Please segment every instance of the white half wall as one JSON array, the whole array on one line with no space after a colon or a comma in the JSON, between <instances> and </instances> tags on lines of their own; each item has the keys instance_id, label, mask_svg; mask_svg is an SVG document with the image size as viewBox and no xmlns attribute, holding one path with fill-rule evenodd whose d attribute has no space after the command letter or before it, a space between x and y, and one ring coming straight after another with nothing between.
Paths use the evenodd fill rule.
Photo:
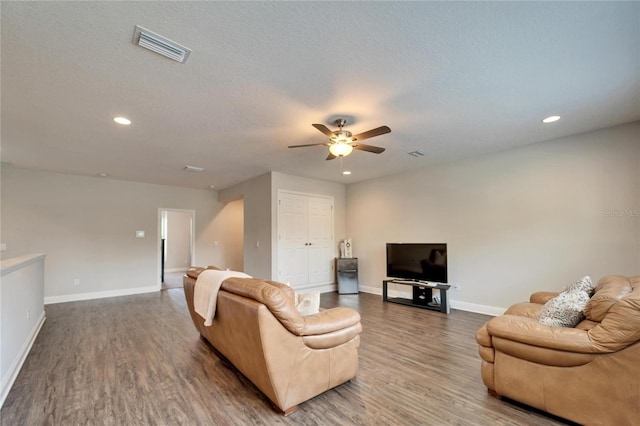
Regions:
<instances>
[{"instance_id":1,"label":"white half wall","mask_svg":"<svg viewBox=\"0 0 640 426\"><path fill-rule=\"evenodd\" d=\"M640 123L630 124L530 145L479 157L429 167L406 173L349 185L347 189L347 228L358 251L361 285L371 290L380 288L385 277L385 242L421 242L448 243L449 259L449 282L459 284L461 291L451 291L452 307L465 306L489 313L498 312L516 302L526 300L533 291L557 290L587 274L596 280L607 274L640 275Z\"/></svg>"},{"instance_id":2,"label":"white half wall","mask_svg":"<svg viewBox=\"0 0 640 426\"><path fill-rule=\"evenodd\" d=\"M34 254L6 260L0 261L0 399L1 408L45 320L44 299L43 293L44 281L44 254Z\"/></svg>"},{"instance_id":3,"label":"white half wall","mask_svg":"<svg viewBox=\"0 0 640 426\"><path fill-rule=\"evenodd\" d=\"M192 210L196 212L195 241L196 264L216 264L221 254L213 244L217 230L213 222L218 211L217 192L208 190L200 190L29 170L3 166L1 172L2 181L1 208L2 219L1 228L2 242L7 244L7 250L0 253L4 259L35 252L47 253L44 294L46 303L114 296L160 290L159 232L158 208ZM145 238L136 238L136 231L145 231Z\"/></svg>"}]
</instances>

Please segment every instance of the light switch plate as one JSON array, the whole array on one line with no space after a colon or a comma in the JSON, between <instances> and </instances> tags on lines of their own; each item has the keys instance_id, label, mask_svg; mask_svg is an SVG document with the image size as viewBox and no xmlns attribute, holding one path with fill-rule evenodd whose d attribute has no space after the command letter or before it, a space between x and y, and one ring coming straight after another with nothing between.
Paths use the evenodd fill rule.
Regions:
<instances>
[{"instance_id":1,"label":"light switch plate","mask_svg":"<svg viewBox=\"0 0 640 426\"><path fill-rule=\"evenodd\" d=\"M137 231L136 232L136 237L139 238L144 238L145 236L145 231L139 230Z\"/></svg>"}]
</instances>

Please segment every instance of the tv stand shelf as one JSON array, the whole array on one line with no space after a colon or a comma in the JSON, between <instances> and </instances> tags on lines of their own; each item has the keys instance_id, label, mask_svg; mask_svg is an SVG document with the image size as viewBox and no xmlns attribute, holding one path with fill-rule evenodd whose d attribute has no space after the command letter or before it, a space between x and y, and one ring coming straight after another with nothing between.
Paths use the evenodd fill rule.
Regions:
<instances>
[{"instance_id":1,"label":"tv stand shelf","mask_svg":"<svg viewBox=\"0 0 640 426\"><path fill-rule=\"evenodd\" d=\"M448 314L450 309L447 295L450 285L446 284L428 284L416 281L398 280L383 280L383 301L386 302L401 304L440 312ZM412 286L413 299L399 297L391 298L388 297L388 283L408 286ZM432 289L438 289L440 293L440 304L432 303Z\"/></svg>"}]
</instances>

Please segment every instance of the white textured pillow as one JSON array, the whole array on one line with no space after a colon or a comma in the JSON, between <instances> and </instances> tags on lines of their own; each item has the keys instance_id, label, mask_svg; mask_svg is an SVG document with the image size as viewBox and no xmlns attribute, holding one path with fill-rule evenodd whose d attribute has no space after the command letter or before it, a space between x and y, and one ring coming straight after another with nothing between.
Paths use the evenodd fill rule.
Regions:
<instances>
[{"instance_id":1,"label":"white textured pillow","mask_svg":"<svg viewBox=\"0 0 640 426\"><path fill-rule=\"evenodd\" d=\"M300 315L305 316L315 314L319 312L320 296L320 291L314 291L307 293L295 293L295 304L298 311L299 311Z\"/></svg>"},{"instance_id":2,"label":"white textured pillow","mask_svg":"<svg viewBox=\"0 0 640 426\"><path fill-rule=\"evenodd\" d=\"M595 288L590 276L587 275L582 278L574 283L568 285L562 288L560 292L564 292L576 290L580 290L588 292L591 296Z\"/></svg>"},{"instance_id":3,"label":"white textured pillow","mask_svg":"<svg viewBox=\"0 0 640 426\"><path fill-rule=\"evenodd\" d=\"M574 327L585 318L584 314L584 310L593 292L593 286L589 276L585 276L580 280L570 285L566 286L558 296L546 302L541 309L539 318L539 322L546 325L562 327Z\"/></svg>"}]
</instances>

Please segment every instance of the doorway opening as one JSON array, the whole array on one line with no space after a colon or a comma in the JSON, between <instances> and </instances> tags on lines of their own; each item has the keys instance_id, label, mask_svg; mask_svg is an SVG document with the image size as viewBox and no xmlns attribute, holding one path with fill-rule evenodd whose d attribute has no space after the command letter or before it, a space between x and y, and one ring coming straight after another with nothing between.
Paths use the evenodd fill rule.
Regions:
<instances>
[{"instance_id":1,"label":"doorway opening","mask_svg":"<svg viewBox=\"0 0 640 426\"><path fill-rule=\"evenodd\" d=\"M163 289L182 287L182 277L184 273L193 263L195 255L194 242L195 211L191 210L171 209L159 209L159 226L160 230L159 253L159 274L160 288Z\"/></svg>"}]
</instances>

